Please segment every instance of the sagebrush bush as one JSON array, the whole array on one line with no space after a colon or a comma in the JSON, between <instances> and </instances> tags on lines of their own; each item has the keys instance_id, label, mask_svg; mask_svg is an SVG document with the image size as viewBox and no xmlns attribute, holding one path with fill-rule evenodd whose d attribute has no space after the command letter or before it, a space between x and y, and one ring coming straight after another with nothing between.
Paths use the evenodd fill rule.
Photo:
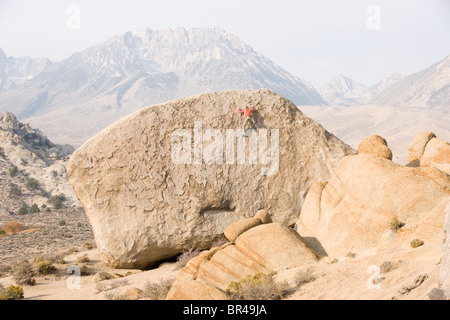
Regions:
<instances>
[{"instance_id":1,"label":"sagebrush bush","mask_svg":"<svg viewBox=\"0 0 450 320\"><path fill-rule=\"evenodd\" d=\"M191 249L189 250L184 252L178 256L176 264L177 268L180 269L184 268L190 260L196 257L202 253L202 251L197 249Z\"/></svg>"},{"instance_id":2,"label":"sagebrush bush","mask_svg":"<svg viewBox=\"0 0 450 320\"><path fill-rule=\"evenodd\" d=\"M23 288L19 286L14 286L12 285L7 288L1 291L0 294L0 300L4 300L2 301L9 300L16 300L24 298L24 295Z\"/></svg>"},{"instance_id":3,"label":"sagebrush bush","mask_svg":"<svg viewBox=\"0 0 450 320\"><path fill-rule=\"evenodd\" d=\"M417 248L424 245L424 241L423 241L419 239L414 239L410 244L412 248Z\"/></svg>"},{"instance_id":4,"label":"sagebrush bush","mask_svg":"<svg viewBox=\"0 0 450 320\"><path fill-rule=\"evenodd\" d=\"M80 269L80 275L83 276L89 276L91 273L90 269L85 265L81 265L83 266L79 267Z\"/></svg>"},{"instance_id":5,"label":"sagebrush bush","mask_svg":"<svg viewBox=\"0 0 450 320\"><path fill-rule=\"evenodd\" d=\"M148 282L145 286L143 296L151 300L165 300L173 284L173 280L168 279L160 280L161 281L154 283Z\"/></svg>"},{"instance_id":6,"label":"sagebrush bush","mask_svg":"<svg viewBox=\"0 0 450 320\"><path fill-rule=\"evenodd\" d=\"M58 224L60 225L58 226L66 226L67 225L66 221L62 220L61 221L60 220Z\"/></svg>"},{"instance_id":7,"label":"sagebrush bush","mask_svg":"<svg viewBox=\"0 0 450 320\"><path fill-rule=\"evenodd\" d=\"M405 225L406 224L400 221L399 221L397 216L396 216L391 220L390 225L390 229L394 232L401 230Z\"/></svg>"},{"instance_id":8,"label":"sagebrush bush","mask_svg":"<svg viewBox=\"0 0 450 320\"><path fill-rule=\"evenodd\" d=\"M38 273L43 275L47 275L55 271L57 269L53 266L53 262L49 260L42 258L36 258L34 262L34 265Z\"/></svg>"},{"instance_id":9,"label":"sagebrush bush","mask_svg":"<svg viewBox=\"0 0 450 320\"><path fill-rule=\"evenodd\" d=\"M77 253L79 252L78 248L74 247L72 247L68 249L68 253L73 254L73 253Z\"/></svg>"},{"instance_id":10,"label":"sagebrush bush","mask_svg":"<svg viewBox=\"0 0 450 320\"><path fill-rule=\"evenodd\" d=\"M17 166L12 166L9 170L9 176L14 177L18 174L19 171Z\"/></svg>"},{"instance_id":11,"label":"sagebrush bush","mask_svg":"<svg viewBox=\"0 0 450 320\"><path fill-rule=\"evenodd\" d=\"M29 190L34 191L38 189L39 189L40 185L40 184L37 180L33 178L29 178L27 181L26 186Z\"/></svg>"},{"instance_id":12,"label":"sagebrush bush","mask_svg":"<svg viewBox=\"0 0 450 320\"><path fill-rule=\"evenodd\" d=\"M107 300L129 300L127 296L125 294L113 293L105 293L105 295L104 295Z\"/></svg>"},{"instance_id":13,"label":"sagebrush bush","mask_svg":"<svg viewBox=\"0 0 450 320\"><path fill-rule=\"evenodd\" d=\"M85 263L90 262L90 259L87 254L83 254L85 255L81 255L77 257L77 262L80 263Z\"/></svg>"},{"instance_id":14,"label":"sagebrush bush","mask_svg":"<svg viewBox=\"0 0 450 320\"><path fill-rule=\"evenodd\" d=\"M37 204L33 204L29 209L28 213L31 214L35 213L39 213L40 211L39 206Z\"/></svg>"},{"instance_id":15,"label":"sagebrush bush","mask_svg":"<svg viewBox=\"0 0 450 320\"><path fill-rule=\"evenodd\" d=\"M22 191L21 190L16 184L12 183L10 183L9 186L9 196L12 197L17 197L22 195Z\"/></svg>"},{"instance_id":16,"label":"sagebrush bush","mask_svg":"<svg viewBox=\"0 0 450 320\"><path fill-rule=\"evenodd\" d=\"M95 248L95 245L93 243L89 242L85 242L83 245L83 248L86 250L91 250Z\"/></svg>"},{"instance_id":17,"label":"sagebrush bush","mask_svg":"<svg viewBox=\"0 0 450 320\"><path fill-rule=\"evenodd\" d=\"M12 269L13 278L18 285L26 285L31 286L35 285L36 281L34 277L35 275L33 268L31 264L27 262L23 262L18 264L13 265L11 271Z\"/></svg>"},{"instance_id":18,"label":"sagebrush bush","mask_svg":"<svg viewBox=\"0 0 450 320\"><path fill-rule=\"evenodd\" d=\"M231 282L228 287L226 292L230 300L280 300L292 293L293 289L286 283L276 283L272 274L267 275L267 274L260 273L253 276L248 276L238 282Z\"/></svg>"},{"instance_id":19,"label":"sagebrush bush","mask_svg":"<svg viewBox=\"0 0 450 320\"><path fill-rule=\"evenodd\" d=\"M2 228L0 228L0 237L6 235L6 231Z\"/></svg>"},{"instance_id":20,"label":"sagebrush bush","mask_svg":"<svg viewBox=\"0 0 450 320\"><path fill-rule=\"evenodd\" d=\"M64 194L58 194L60 195L53 196L47 201L52 205L55 210L61 209L63 207L64 203L66 200L66 198Z\"/></svg>"}]
</instances>

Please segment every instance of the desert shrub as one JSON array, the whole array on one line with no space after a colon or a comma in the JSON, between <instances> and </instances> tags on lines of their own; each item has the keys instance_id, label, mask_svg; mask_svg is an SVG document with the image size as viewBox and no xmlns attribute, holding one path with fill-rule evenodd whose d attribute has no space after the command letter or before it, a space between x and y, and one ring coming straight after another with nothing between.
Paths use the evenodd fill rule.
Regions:
<instances>
[{"instance_id":1,"label":"desert shrub","mask_svg":"<svg viewBox=\"0 0 450 320\"><path fill-rule=\"evenodd\" d=\"M0 237L6 235L6 231L2 228L0 228Z\"/></svg>"},{"instance_id":2,"label":"desert shrub","mask_svg":"<svg viewBox=\"0 0 450 320\"><path fill-rule=\"evenodd\" d=\"M25 203L24 202L17 212L18 215L24 215L28 214L30 209L28 205Z\"/></svg>"},{"instance_id":3,"label":"desert shrub","mask_svg":"<svg viewBox=\"0 0 450 320\"><path fill-rule=\"evenodd\" d=\"M3 230L7 233L15 234L16 233L25 230L25 227L19 222L7 222L9 223L5 223L2 227Z\"/></svg>"},{"instance_id":4,"label":"desert shrub","mask_svg":"<svg viewBox=\"0 0 450 320\"><path fill-rule=\"evenodd\" d=\"M38 273L43 275L47 275L55 271L56 269L53 265L52 261L42 258L36 258L34 262L34 265Z\"/></svg>"},{"instance_id":5,"label":"desert shrub","mask_svg":"<svg viewBox=\"0 0 450 320\"><path fill-rule=\"evenodd\" d=\"M413 248L417 248L424 245L424 241L423 241L419 239L413 239L415 240L411 241L410 246Z\"/></svg>"},{"instance_id":6,"label":"desert shrub","mask_svg":"<svg viewBox=\"0 0 450 320\"><path fill-rule=\"evenodd\" d=\"M90 262L90 260L87 254L82 255L77 257L77 262L80 263L86 263Z\"/></svg>"},{"instance_id":7,"label":"desert shrub","mask_svg":"<svg viewBox=\"0 0 450 320\"><path fill-rule=\"evenodd\" d=\"M31 286L35 285L35 277L34 279L35 274L33 268L31 264L27 262L23 262L12 266L12 270L13 278L19 286L20 285L27 285Z\"/></svg>"},{"instance_id":8,"label":"desert shrub","mask_svg":"<svg viewBox=\"0 0 450 320\"><path fill-rule=\"evenodd\" d=\"M356 254L352 252L348 252L346 255L346 257L353 259L356 257Z\"/></svg>"},{"instance_id":9,"label":"desert shrub","mask_svg":"<svg viewBox=\"0 0 450 320\"><path fill-rule=\"evenodd\" d=\"M397 268L397 265L394 263L390 261L384 261L380 266L380 272L381 274L385 274Z\"/></svg>"},{"instance_id":10,"label":"desert shrub","mask_svg":"<svg viewBox=\"0 0 450 320\"><path fill-rule=\"evenodd\" d=\"M16 184L12 183L10 183L9 186L9 196L12 197L17 197L22 195L22 191L21 190Z\"/></svg>"},{"instance_id":11,"label":"desert shrub","mask_svg":"<svg viewBox=\"0 0 450 320\"><path fill-rule=\"evenodd\" d=\"M127 296L123 294L115 293L105 293L105 298L108 300L129 300Z\"/></svg>"},{"instance_id":12,"label":"desert shrub","mask_svg":"<svg viewBox=\"0 0 450 320\"><path fill-rule=\"evenodd\" d=\"M184 252L178 256L176 264L177 268L180 269L184 268L190 260L196 257L202 253L202 251L197 249L191 249L189 250Z\"/></svg>"},{"instance_id":13,"label":"desert shrub","mask_svg":"<svg viewBox=\"0 0 450 320\"><path fill-rule=\"evenodd\" d=\"M173 284L173 280L165 279L166 280L161 280L157 283L153 283L147 282L144 289L144 294L143 292L144 297L148 298L152 300L165 300Z\"/></svg>"},{"instance_id":14,"label":"desert shrub","mask_svg":"<svg viewBox=\"0 0 450 320\"><path fill-rule=\"evenodd\" d=\"M58 222L59 226L63 227L61 226L66 226L67 224L65 220L61 220L60 222L59 220L59 224Z\"/></svg>"},{"instance_id":15,"label":"desert shrub","mask_svg":"<svg viewBox=\"0 0 450 320\"><path fill-rule=\"evenodd\" d=\"M45 207L45 212L47 213L51 212L51 209L47 207L46 209Z\"/></svg>"},{"instance_id":16,"label":"desert shrub","mask_svg":"<svg viewBox=\"0 0 450 320\"><path fill-rule=\"evenodd\" d=\"M36 179L32 178L29 178L27 181L26 186L29 190L33 191L39 189L40 184L39 183Z\"/></svg>"},{"instance_id":17,"label":"desert shrub","mask_svg":"<svg viewBox=\"0 0 450 320\"><path fill-rule=\"evenodd\" d=\"M80 275L83 276L89 276L91 273L90 269L87 266L83 265L80 268Z\"/></svg>"},{"instance_id":18,"label":"desert shrub","mask_svg":"<svg viewBox=\"0 0 450 320\"><path fill-rule=\"evenodd\" d=\"M17 166L12 166L9 170L9 176L13 177L17 176L17 175L19 171Z\"/></svg>"},{"instance_id":19,"label":"desert shrub","mask_svg":"<svg viewBox=\"0 0 450 320\"><path fill-rule=\"evenodd\" d=\"M68 253L70 254L77 253L79 252L78 248L74 247L72 247L68 249Z\"/></svg>"},{"instance_id":20,"label":"desert shrub","mask_svg":"<svg viewBox=\"0 0 450 320\"><path fill-rule=\"evenodd\" d=\"M286 283L276 283L272 275L260 273L253 276L248 276L238 282L231 282L226 290L229 300L280 300L292 293L292 288Z\"/></svg>"},{"instance_id":21,"label":"desert shrub","mask_svg":"<svg viewBox=\"0 0 450 320\"><path fill-rule=\"evenodd\" d=\"M312 269L307 269L309 270L299 272L295 277L295 279L294 279L296 287L299 288L304 285L308 283L312 282L316 280L316 278L313 274L313 273Z\"/></svg>"},{"instance_id":22,"label":"desert shrub","mask_svg":"<svg viewBox=\"0 0 450 320\"><path fill-rule=\"evenodd\" d=\"M23 288L19 286L14 286L12 285L5 289L0 292L0 300L15 300L22 299L24 296Z\"/></svg>"},{"instance_id":23,"label":"desert shrub","mask_svg":"<svg viewBox=\"0 0 450 320\"><path fill-rule=\"evenodd\" d=\"M79 222L77 224L77 228L82 228L83 225Z\"/></svg>"},{"instance_id":24,"label":"desert shrub","mask_svg":"<svg viewBox=\"0 0 450 320\"><path fill-rule=\"evenodd\" d=\"M0 157L4 159L6 159L6 155L3 147L0 147Z\"/></svg>"},{"instance_id":25,"label":"desert shrub","mask_svg":"<svg viewBox=\"0 0 450 320\"><path fill-rule=\"evenodd\" d=\"M405 223L399 221L397 216L395 216L391 221L389 225L391 230L394 232L396 232L400 230L405 226Z\"/></svg>"},{"instance_id":26,"label":"desert shrub","mask_svg":"<svg viewBox=\"0 0 450 320\"><path fill-rule=\"evenodd\" d=\"M40 212L39 206L37 204L33 204L29 209L28 213L31 214Z\"/></svg>"},{"instance_id":27,"label":"desert shrub","mask_svg":"<svg viewBox=\"0 0 450 320\"><path fill-rule=\"evenodd\" d=\"M83 245L83 248L86 250L91 250L95 248L95 245L93 243L89 242L85 242Z\"/></svg>"},{"instance_id":28,"label":"desert shrub","mask_svg":"<svg viewBox=\"0 0 450 320\"><path fill-rule=\"evenodd\" d=\"M65 261L63 256L61 255L56 255L52 257L51 257L50 261L55 264L63 265L66 264L66 261Z\"/></svg>"},{"instance_id":29,"label":"desert shrub","mask_svg":"<svg viewBox=\"0 0 450 320\"><path fill-rule=\"evenodd\" d=\"M47 201L52 205L55 210L61 209L62 208L64 203L66 200L66 198L64 194L58 194L60 195L53 196Z\"/></svg>"},{"instance_id":30,"label":"desert shrub","mask_svg":"<svg viewBox=\"0 0 450 320\"><path fill-rule=\"evenodd\" d=\"M25 166L28 165L28 161L27 160L22 158L21 161L21 165Z\"/></svg>"}]
</instances>

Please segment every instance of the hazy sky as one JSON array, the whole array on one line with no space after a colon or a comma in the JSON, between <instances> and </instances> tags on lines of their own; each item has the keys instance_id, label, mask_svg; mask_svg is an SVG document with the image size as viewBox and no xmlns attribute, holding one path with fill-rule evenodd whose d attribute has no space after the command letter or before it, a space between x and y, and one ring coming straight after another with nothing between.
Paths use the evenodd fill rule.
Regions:
<instances>
[{"instance_id":1,"label":"hazy sky","mask_svg":"<svg viewBox=\"0 0 450 320\"><path fill-rule=\"evenodd\" d=\"M241 39L291 73L311 82L315 87L320 87L339 74L343 74L366 85L374 84L392 72L396 71L410 74L419 71L444 58L450 54L450 0L311 0L307 1L289 0L169 0L162 1L138 0L0 0L0 46L8 56L48 57L55 62L116 35L129 31L135 33L142 27L161 29L181 27L217 27L238 35ZM77 10L73 11L72 5L79 9L79 21Z\"/></svg>"}]
</instances>

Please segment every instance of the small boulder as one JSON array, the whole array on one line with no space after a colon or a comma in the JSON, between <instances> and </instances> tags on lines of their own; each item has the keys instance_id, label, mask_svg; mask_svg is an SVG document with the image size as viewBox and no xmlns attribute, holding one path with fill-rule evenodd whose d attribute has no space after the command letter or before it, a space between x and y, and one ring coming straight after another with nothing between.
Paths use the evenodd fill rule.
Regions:
<instances>
[{"instance_id":1,"label":"small boulder","mask_svg":"<svg viewBox=\"0 0 450 320\"><path fill-rule=\"evenodd\" d=\"M389 148L386 140L380 136L376 135L372 135L362 140L358 148L358 154L369 154L381 157L392 161L393 156L392 152Z\"/></svg>"},{"instance_id":2,"label":"small boulder","mask_svg":"<svg viewBox=\"0 0 450 320\"><path fill-rule=\"evenodd\" d=\"M225 237L231 242L234 242L240 235L249 230L261 224L262 223L260 219L256 218L247 218L249 219L242 220L234 223L227 227L224 232Z\"/></svg>"},{"instance_id":3,"label":"small boulder","mask_svg":"<svg viewBox=\"0 0 450 320\"><path fill-rule=\"evenodd\" d=\"M421 167L433 167L438 169L450 175L450 144L442 140L436 138L432 138L427 144L423 155L420 162Z\"/></svg>"},{"instance_id":4,"label":"small boulder","mask_svg":"<svg viewBox=\"0 0 450 320\"><path fill-rule=\"evenodd\" d=\"M255 218L260 219L263 224L273 223L271 216L268 211L269 210L260 210L256 213Z\"/></svg>"},{"instance_id":5,"label":"small boulder","mask_svg":"<svg viewBox=\"0 0 450 320\"><path fill-rule=\"evenodd\" d=\"M430 132L419 132L415 137L409 148L409 163L412 163L416 161L420 161L425 151L425 149L427 145L430 140L436 137L434 133Z\"/></svg>"},{"instance_id":6,"label":"small boulder","mask_svg":"<svg viewBox=\"0 0 450 320\"><path fill-rule=\"evenodd\" d=\"M128 300L138 300L142 298L144 293L141 289L137 288L132 288L128 290L123 294L126 296Z\"/></svg>"},{"instance_id":7,"label":"small boulder","mask_svg":"<svg viewBox=\"0 0 450 320\"><path fill-rule=\"evenodd\" d=\"M99 282L108 280L115 279L118 277L106 272L100 272L94 275L93 279L94 282Z\"/></svg>"}]
</instances>

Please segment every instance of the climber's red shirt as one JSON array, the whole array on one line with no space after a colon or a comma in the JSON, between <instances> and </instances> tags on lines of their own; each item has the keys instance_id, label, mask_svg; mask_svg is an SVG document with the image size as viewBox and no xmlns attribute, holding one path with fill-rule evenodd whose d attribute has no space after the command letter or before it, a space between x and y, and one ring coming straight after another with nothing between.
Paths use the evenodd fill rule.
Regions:
<instances>
[{"instance_id":1,"label":"climber's red shirt","mask_svg":"<svg viewBox=\"0 0 450 320\"><path fill-rule=\"evenodd\" d=\"M250 117L252 112L253 112L254 108L253 106L251 109L247 110L243 109L245 110L238 109L239 114L240 113L244 113L244 117L246 118Z\"/></svg>"}]
</instances>

